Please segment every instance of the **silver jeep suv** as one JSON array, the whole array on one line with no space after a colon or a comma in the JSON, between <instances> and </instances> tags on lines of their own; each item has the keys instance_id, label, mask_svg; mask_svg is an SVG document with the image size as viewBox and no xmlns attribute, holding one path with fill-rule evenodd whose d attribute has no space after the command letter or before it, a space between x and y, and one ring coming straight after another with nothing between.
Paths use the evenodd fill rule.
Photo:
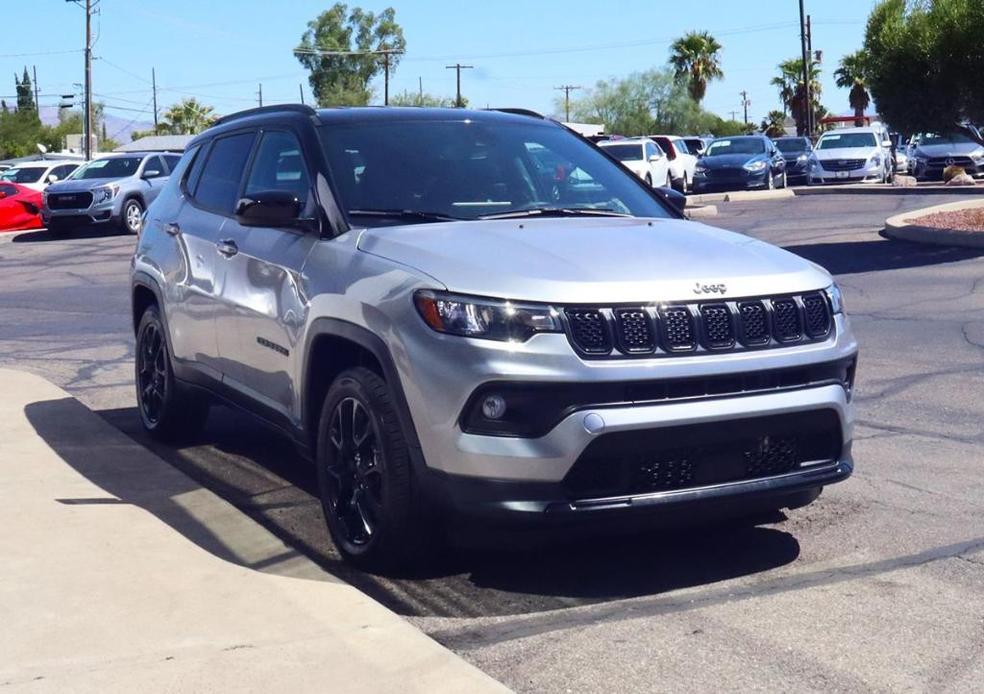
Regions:
<instances>
[{"instance_id":1,"label":"silver jeep suv","mask_svg":"<svg viewBox=\"0 0 984 694\"><path fill-rule=\"evenodd\" d=\"M43 192L42 221L51 234L57 235L83 226L104 224L114 226L124 233L135 234L139 232L144 209L155 199L167 182L171 171L179 162L180 154L147 152L108 155L92 160L72 172L68 179L54 183Z\"/></svg>"},{"instance_id":2,"label":"silver jeep suv","mask_svg":"<svg viewBox=\"0 0 984 694\"><path fill-rule=\"evenodd\" d=\"M189 436L204 424L210 402L222 401L244 408L286 433L315 462L327 525L342 555L367 569L389 569L420 557L448 517L489 525L624 521L637 524L680 514L692 519L804 506L852 472L852 390L858 349L834 281L817 265L757 240L685 220L677 193L648 187L601 150L554 122L521 112L379 108L326 109L278 105L227 116L193 141L147 217L132 263L133 324L136 334L136 389L143 426L157 437Z\"/></svg>"}]
</instances>

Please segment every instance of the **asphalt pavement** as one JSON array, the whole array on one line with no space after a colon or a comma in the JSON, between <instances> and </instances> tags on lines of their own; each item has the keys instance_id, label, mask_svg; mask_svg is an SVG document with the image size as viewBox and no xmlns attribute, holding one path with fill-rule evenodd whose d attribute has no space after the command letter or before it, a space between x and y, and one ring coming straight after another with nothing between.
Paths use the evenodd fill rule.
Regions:
<instances>
[{"instance_id":1,"label":"asphalt pavement","mask_svg":"<svg viewBox=\"0 0 984 694\"><path fill-rule=\"evenodd\" d=\"M652 531L629 537L555 537L526 544L510 541L456 549L425 575L392 579L361 574L341 563L324 530L312 472L283 439L236 412L217 407L201 441L181 449L162 447L143 438L134 411L127 272L133 238L90 234L54 241L44 231L0 236L0 364L41 374L68 390L116 426L265 526L279 539L396 611L482 669L518 691L593 691L764 690L825 691L976 691L984 672L984 252L882 239L878 232L889 215L966 197L944 195L845 193L758 202L722 203L709 223L773 242L826 267L838 278L862 346L857 393L856 474L808 508L750 525ZM279 573L274 562L257 570Z\"/></svg>"}]
</instances>

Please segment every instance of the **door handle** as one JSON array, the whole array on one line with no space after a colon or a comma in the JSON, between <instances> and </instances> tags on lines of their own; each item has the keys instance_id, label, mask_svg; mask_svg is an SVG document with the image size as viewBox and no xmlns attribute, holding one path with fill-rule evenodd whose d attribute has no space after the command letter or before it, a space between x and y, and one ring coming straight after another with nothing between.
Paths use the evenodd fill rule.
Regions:
<instances>
[{"instance_id":1,"label":"door handle","mask_svg":"<svg viewBox=\"0 0 984 694\"><path fill-rule=\"evenodd\" d=\"M225 239L219 241L217 244L217 248L220 253L227 257L235 256L239 252L237 244L231 239Z\"/></svg>"},{"instance_id":2,"label":"door handle","mask_svg":"<svg viewBox=\"0 0 984 694\"><path fill-rule=\"evenodd\" d=\"M172 236L176 236L180 234L180 226L176 223L171 222L164 225L164 230L167 234Z\"/></svg>"}]
</instances>

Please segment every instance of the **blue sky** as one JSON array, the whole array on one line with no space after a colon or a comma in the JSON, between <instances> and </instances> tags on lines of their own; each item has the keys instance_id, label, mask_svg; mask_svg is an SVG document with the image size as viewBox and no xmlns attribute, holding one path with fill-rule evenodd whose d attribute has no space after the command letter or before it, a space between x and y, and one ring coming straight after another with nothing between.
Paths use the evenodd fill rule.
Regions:
<instances>
[{"instance_id":1,"label":"blue sky","mask_svg":"<svg viewBox=\"0 0 984 694\"><path fill-rule=\"evenodd\" d=\"M476 2L438 0L366 1L356 3L371 11L394 5L409 48L391 82L391 93L417 89L419 77L426 91L451 97L455 89L454 72L444 66L459 61L476 67L463 73L463 91L474 106L519 106L551 113L558 84L591 85L598 80L665 65L671 40L691 29L710 30L723 45L724 80L711 84L704 105L725 117L741 110L739 91L747 90L751 103L749 116L757 122L779 103L770 81L780 60L799 55L798 0L717 0L701 3L661 0L500 0ZM299 83L311 100L305 73L291 53L310 20L333 3L323 0L186 0L101 0L94 54L94 93L113 115L139 121L151 120L150 72L156 67L161 109L186 96L196 96L223 114L256 105L257 84L263 82L264 103L297 101ZM3 40L0 44L0 93L8 98L14 92L13 75L36 65L44 105L56 105L58 94L71 92L82 79L83 11L64 0L40 0L30 3L4 2ZM860 47L866 18L875 0L805 0L813 21L814 48L824 50L824 103L836 113L848 112L846 90L837 90L831 76L839 57Z\"/></svg>"}]
</instances>

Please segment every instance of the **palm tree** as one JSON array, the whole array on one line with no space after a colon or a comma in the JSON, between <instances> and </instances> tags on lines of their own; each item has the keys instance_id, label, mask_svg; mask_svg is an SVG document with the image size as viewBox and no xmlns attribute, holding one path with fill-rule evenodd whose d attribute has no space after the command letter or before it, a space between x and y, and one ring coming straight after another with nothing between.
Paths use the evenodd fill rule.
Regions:
<instances>
[{"instance_id":1,"label":"palm tree","mask_svg":"<svg viewBox=\"0 0 984 694\"><path fill-rule=\"evenodd\" d=\"M768 113L761 125L761 129L765 135L771 138L781 137L785 135L785 125L786 115L783 111L773 110Z\"/></svg>"},{"instance_id":2,"label":"palm tree","mask_svg":"<svg viewBox=\"0 0 984 694\"><path fill-rule=\"evenodd\" d=\"M784 61L778 65L779 75L773 78L770 83L778 88L784 114L791 114L796 121L798 134L805 134L807 108L805 102L805 90L802 76L803 68L803 60L798 58ZM819 79L820 65L816 60L811 60L810 69L810 92L813 112L820 110L819 100L822 89Z\"/></svg>"},{"instance_id":3,"label":"palm tree","mask_svg":"<svg viewBox=\"0 0 984 694\"><path fill-rule=\"evenodd\" d=\"M834 73L837 86L843 88L850 88L849 103L855 114L855 125L861 128L864 124L864 112L872 102L867 87L866 77L867 71L867 57L864 51L858 51L841 58L838 69Z\"/></svg>"},{"instance_id":4,"label":"palm tree","mask_svg":"<svg viewBox=\"0 0 984 694\"><path fill-rule=\"evenodd\" d=\"M720 65L720 53L722 46L711 34L706 32L691 32L673 42L671 49L670 63L675 71L675 75L678 80L686 80L689 94L698 103L702 102L709 81L723 78L723 72Z\"/></svg>"},{"instance_id":5,"label":"palm tree","mask_svg":"<svg viewBox=\"0 0 984 694\"><path fill-rule=\"evenodd\" d=\"M207 128L214 122L215 118L213 107L202 104L194 98L187 98L169 108L164 114L160 129L171 134L198 134Z\"/></svg>"}]
</instances>

